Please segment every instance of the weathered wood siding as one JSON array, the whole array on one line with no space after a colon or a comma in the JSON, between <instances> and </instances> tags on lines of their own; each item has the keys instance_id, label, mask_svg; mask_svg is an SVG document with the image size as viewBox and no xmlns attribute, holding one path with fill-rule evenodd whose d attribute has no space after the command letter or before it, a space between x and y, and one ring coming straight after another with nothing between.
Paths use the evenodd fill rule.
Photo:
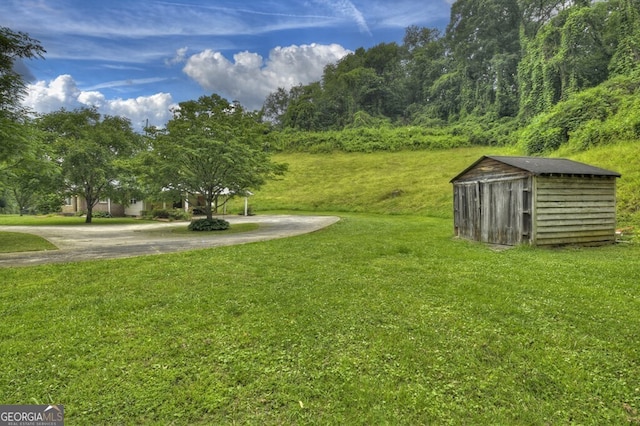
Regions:
<instances>
[{"instance_id":1,"label":"weathered wood siding","mask_svg":"<svg viewBox=\"0 0 640 426\"><path fill-rule=\"evenodd\" d=\"M506 179L519 178L528 176L527 172L523 170L503 163L489 158L485 158L474 167L469 170L454 183L462 182L485 181L500 179Z\"/></svg>"},{"instance_id":2,"label":"weathered wood siding","mask_svg":"<svg viewBox=\"0 0 640 426\"><path fill-rule=\"evenodd\" d=\"M528 239L528 230L524 229L525 222L523 216L525 198L529 196L528 185L528 179L513 179L481 183L481 208L480 241L488 243L506 245L516 245L522 243L524 239Z\"/></svg>"},{"instance_id":3,"label":"weathered wood siding","mask_svg":"<svg viewBox=\"0 0 640 426\"><path fill-rule=\"evenodd\" d=\"M514 245L529 241L531 224L529 207L531 203L531 181L530 177L498 179L486 181L457 182L454 186L454 222L455 236L495 244Z\"/></svg>"},{"instance_id":4,"label":"weathered wood siding","mask_svg":"<svg viewBox=\"0 0 640 426\"><path fill-rule=\"evenodd\" d=\"M454 224L455 236L473 240L480 240L480 217L479 182L465 182L454 184Z\"/></svg>"},{"instance_id":5,"label":"weathered wood siding","mask_svg":"<svg viewBox=\"0 0 640 426\"><path fill-rule=\"evenodd\" d=\"M616 181L614 177L581 177L577 176L555 177L537 176L534 184L533 219L533 232L532 243L538 245L580 244L585 245L615 243L616 205Z\"/></svg>"}]
</instances>

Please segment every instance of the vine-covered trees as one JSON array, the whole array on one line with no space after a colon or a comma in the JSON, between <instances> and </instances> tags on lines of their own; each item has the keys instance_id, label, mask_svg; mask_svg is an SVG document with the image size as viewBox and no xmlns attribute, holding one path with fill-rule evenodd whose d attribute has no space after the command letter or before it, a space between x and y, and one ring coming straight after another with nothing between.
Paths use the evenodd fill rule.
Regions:
<instances>
[{"instance_id":1,"label":"vine-covered trees","mask_svg":"<svg viewBox=\"0 0 640 426\"><path fill-rule=\"evenodd\" d=\"M381 122L424 124L482 118L483 121L518 117L524 122L549 109L572 94L597 85L615 75L629 75L640 65L640 0L591 1L587 0L458 0L452 5L450 22L442 36L438 30L413 26L407 28L402 45L383 43L368 49L360 48L337 63L327 66L321 81L289 90L280 89L265 102L265 115L278 110L276 123L283 127L304 130L331 130L353 126L363 112Z\"/></svg>"}]
</instances>

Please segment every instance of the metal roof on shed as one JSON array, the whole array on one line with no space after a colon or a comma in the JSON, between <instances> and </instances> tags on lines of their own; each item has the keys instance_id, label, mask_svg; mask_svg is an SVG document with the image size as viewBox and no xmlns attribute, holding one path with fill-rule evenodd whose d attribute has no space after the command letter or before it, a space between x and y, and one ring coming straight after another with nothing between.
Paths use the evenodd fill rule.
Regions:
<instances>
[{"instance_id":1,"label":"metal roof on shed","mask_svg":"<svg viewBox=\"0 0 640 426\"><path fill-rule=\"evenodd\" d=\"M536 175L564 174L565 175L581 175L604 176L621 177L620 173L563 158L516 157L512 156L483 156L451 180L452 182L458 179L485 159L491 159L526 171Z\"/></svg>"}]
</instances>

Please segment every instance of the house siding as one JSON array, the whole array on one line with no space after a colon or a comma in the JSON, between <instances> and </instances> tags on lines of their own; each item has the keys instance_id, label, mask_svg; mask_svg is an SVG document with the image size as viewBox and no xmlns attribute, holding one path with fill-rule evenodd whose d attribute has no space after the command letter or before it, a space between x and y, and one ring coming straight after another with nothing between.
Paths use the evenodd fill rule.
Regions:
<instances>
[{"instance_id":1,"label":"house siding","mask_svg":"<svg viewBox=\"0 0 640 426\"><path fill-rule=\"evenodd\" d=\"M532 242L538 245L584 244L583 245L615 243L616 209L616 180L612 177L578 177L574 176L554 177L537 176L535 186L534 211L534 234Z\"/></svg>"}]
</instances>

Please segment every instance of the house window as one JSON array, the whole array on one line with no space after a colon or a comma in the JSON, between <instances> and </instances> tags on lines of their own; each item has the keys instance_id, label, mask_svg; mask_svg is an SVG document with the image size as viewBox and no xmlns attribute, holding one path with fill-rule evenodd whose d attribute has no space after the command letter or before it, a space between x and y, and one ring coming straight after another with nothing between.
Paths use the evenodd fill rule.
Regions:
<instances>
[{"instance_id":1,"label":"house window","mask_svg":"<svg viewBox=\"0 0 640 426\"><path fill-rule=\"evenodd\" d=\"M72 198L70 197L66 197L64 200L65 206L69 206L73 205L72 200Z\"/></svg>"}]
</instances>

